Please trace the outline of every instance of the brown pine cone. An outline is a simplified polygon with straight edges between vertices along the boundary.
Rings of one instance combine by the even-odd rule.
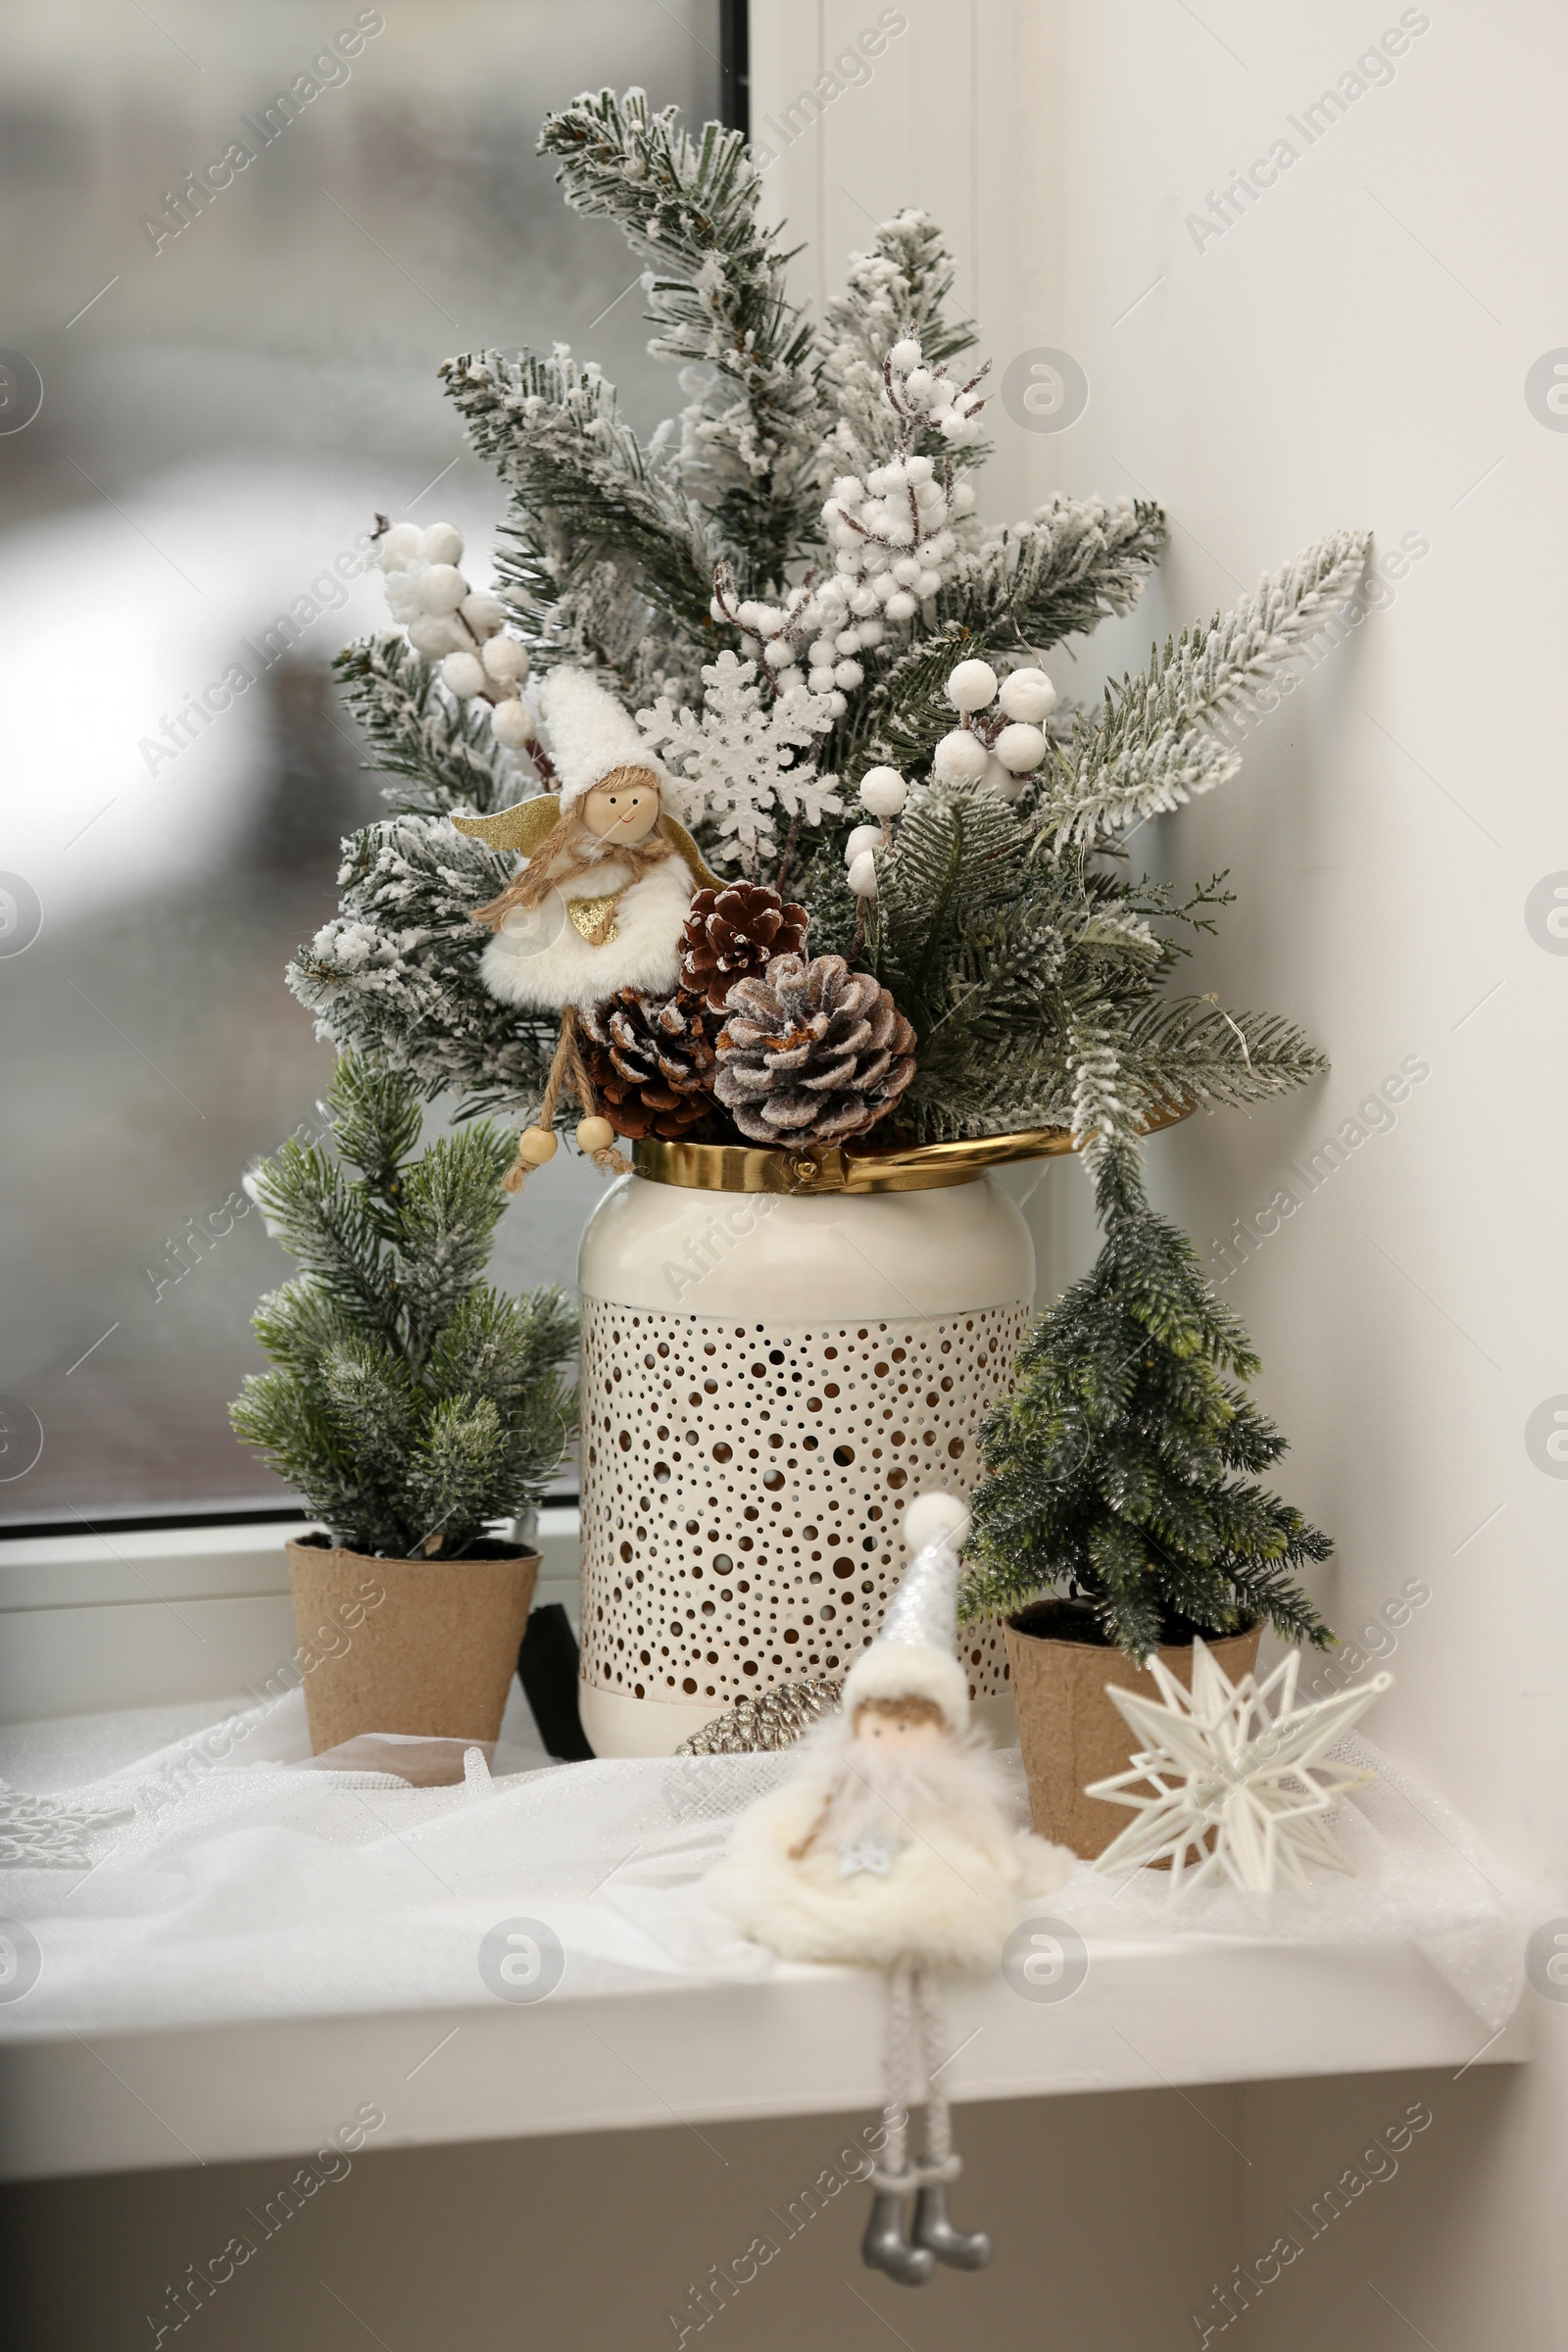
[[[759,1142],[789,1145],[836,1142],[863,1131],[892,1109],[914,1075],[914,1031],[873,975],[853,972],[842,956],[824,956],[810,961],[793,955],[773,957],[763,975],[741,980],[728,995],[726,1023],[717,1041],[718,1066],[712,1089],[745,1136]]]
[[[728,993],[738,980],[760,972],[774,955],[798,955],[805,946],[808,917],[804,905],[782,902],[777,892],[758,884],[736,883],[717,891],[703,888],[694,897],[682,938],[681,988],[704,997],[710,1010],[723,1011]]]
[[[711,1083],[716,1059],[710,1022],[701,999],[682,990],[667,998],[646,998],[628,987],[602,1004],[581,1011],[583,1058],[602,1110],[618,1134],[635,1139],[651,1136],[676,1141],[699,1123],[711,1107]]]

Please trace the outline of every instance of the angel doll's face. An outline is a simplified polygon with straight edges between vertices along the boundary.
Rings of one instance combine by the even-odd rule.
[[[857,1709],[854,1725],[855,1741],[883,1754],[926,1754],[947,1744],[949,1731],[940,1710],[928,1700],[913,1697],[905,1700],[864,1702]]]
[[[607,842],[632,844],[646,839],[657,825],[662,806],[658,780],[645,769],[617,770],[585,795],[581,808],[582,820],[589,832]]]

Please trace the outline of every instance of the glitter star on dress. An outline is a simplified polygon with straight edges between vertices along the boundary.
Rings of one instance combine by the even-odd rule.
[[[869,1830],[852,1844],[842,1845],[836,1849],[840,1856],[840,1878],[850,1878],[863,1873],[887,1879],[897,1857],[910,1841],[893,1837],[885,1831]]]

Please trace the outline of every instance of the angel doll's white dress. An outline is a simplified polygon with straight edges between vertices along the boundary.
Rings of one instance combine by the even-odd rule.
[[[521,802],[492,817],[455,819],[458,828],[496,847],[520,851],[529,860],[608,777],[635,772],[659,788],[662,807],[655,834],[631,853],[578,825],[548,854],[553,887],[533,904],[514,906],[501,916],[479,962],[480,979],[497,1001],[522,1009],[552,1011],[600,1005],[627,987],[651,998],[669,994],[678,980],[682,935],[694,891],[715,883],[690,837],[671,813],[672,786],[630,716],[589,674],[563,664],[545,679],[540,704],[559,791]]]

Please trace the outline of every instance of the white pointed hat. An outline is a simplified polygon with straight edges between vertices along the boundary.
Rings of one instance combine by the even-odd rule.
[[[551,760],[560,779],[559,799],[562,811],[567,811],[616,767],[635,766],[650,770],[667,794],[668,780],[662,764],[643,740],[635,722],[619,703],[586,671],[564,664],[551,671],[543,682],[540,699]]]
[[[954,1731],[965,1730],[969,1712],[968,1676],[956,1658],[958,1547],[967,1529],[969,1512],[959,1496],[933,1491],[912,1500],[902,1525],[905,1539],[914,1555],[890,1604],[876,1640],[859,1655],[844,1681],[843,1708],[850,1717],[863,1701],[917,1696],[931,1699]]]

